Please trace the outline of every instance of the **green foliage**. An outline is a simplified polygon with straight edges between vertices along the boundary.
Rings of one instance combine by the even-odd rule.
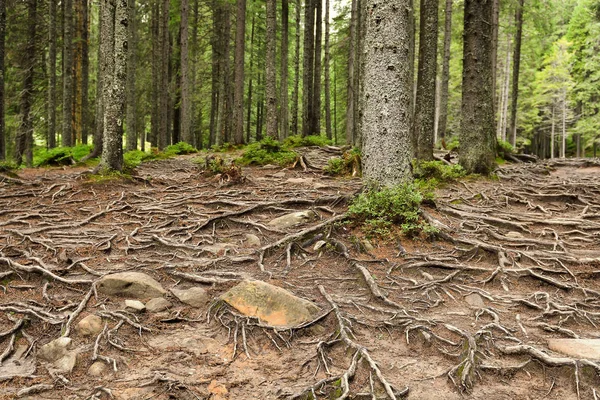
[[[175,144],[167,146],[164,151],[165,156],[170,157],[176,155],[183,155],[197,153],[198,151],[196,148],[189,144],[184,142],[180,142]]]
[[[403,234],[409,236],[415,236],[421,233],[432,235],[435,229],[424,222],[420,220],[420,206],[425,198],[418,184],[414,183],[407,183],[395,187],[378,190],[370,190],[357,196],[350,206],[348,211],[351,218],[356,222],[360,223],[368,236],[376,236],[383,237],[391,235],[393,225],[399,225]]]
[[[448,165],[441,161],[427,161],[416,164],[414,167],[414,172],[415,178],[423,180],[434,179],[439,183],[446,182],[451,182],[467,175],[461,165]]]
[[[235,150],[239,147],[229,142],[226,142],[221,145],[216,145],[216,144],[211,147],[212,152],[227,152]]]
[[[454,136],[453,136],[447,141],[446,146],[447,150],[452,151],[458,151],[460,146],[458,135]]]
[[[505,141],[499,139],[498,141],[497,139],[497,151],[496,149],[497,154],[502,160],[506,160],[508,155],[514,154],[514,149],[512,145],[509,142]]]
[[[88,145],[80,145],[72,147],[57,147],[52,149],[48,149],[40,147],[36,147],[34,150],[33,159],[33,165],[38,167],[43,166],[49,166],[70,165],[80,160],[85,156],[90,153],[92,146]]]
[[[117,181],[130,181],[131,177],[129,174],[117,171],[111,170],[101,170],[94,174],[88,175],[88,179],[87,183],[92,184],[100,184],[112,182]]]
[[[311,135],[303,137],[300,135],[290,136],[284,140],[283,146],[289,148],[301,147],[312,146],[317,146],[321,147],[331,145],[332,141],[328,139],[324,136],[316,135]]]
[[[149,153],[139,150],[131,150],[133,151],[126,152],[123,157],[124,161],[124,168],[128,170],[132,170],[141,164],[141,163],[159,158],[158,154],[153,153]]]
[[[343,153],[342,157],[334,157],[328,160],[328,165],[324,169],[325,172],[331,175],[350,175],[355,176],[361,174],[361,153],[359,149],[355,148],[350,150]]]
[[[235,161],[242,165],[256,165],[277,164],[283,166],[293,163],[297,157],[296,153],[285,148],[280,142],[269,137],[265,137],[263,140],[251,144],[247,146],[241,158]]]
[[[16,170],[18,167],[15,162],[7,160],[3,161],[0,161],[0,172],[7,172]]]

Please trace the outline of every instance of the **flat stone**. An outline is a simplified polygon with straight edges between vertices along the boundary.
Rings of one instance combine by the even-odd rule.
[[[131,310],[135,312],[141,312],[145,311],[146,307],[141,301],[137,300],[134,300],[128,299],[126,300],[125,301],[125,308]]]
[[[272,226],[276,228],[283,229],[299,225],[307,222],[314,218],[315,216],[314,212],[306,210],[306,211],[295,212],[281,216],[270,221],[267,225]]]
[[[512,231],[510,231],[504,236],[515,239],[520,239],[524,237],[520,232]]]
[[[58,360],[68,354],[68,348],[73,340],[68,337],[61,337],[41,346],[38,350],[37,355],[41,360],[49,362],[54,362]]]
[[[120,273],[110,274],[101,278],[96,285],[99,292],[108,295],[115,295],[132,297],[137,298],[147,298],[158,297],[163,295],[167,292],[158,282],[148,275],[140,272],[124,272]]]
[[[212,253],[214,255],[224,255],[227,251],[236,247],[234,244],[230,243],[214,243],[216,244],[206,245],[201,247],[201,250],[204,251]]]
[[[246,316],[257,317],[264,322],[272,326],[296,326],[312,320],[320,310],[314,303],[296,296],[290,292],[282,288],[261,281],[247,280],[240,283],[221,296],[222,299],[238,311]]]
[[[600,339],[548,339],[548,346],[550,350],[572,357],[597,361],[600,360]]]
[[[36,358],[30,355],[29,357],[25,358],[23,357],[29,346],[27,345],[17,345],[16,349],[10,357],[0,364],[0,382],[17,377],[25,377],[34,374],[36,370]]]
[[[78,352],[76,351],[70,351],[63,357],[56,361],[50,366],[46,367],[51,374],[67,374],[71,373],[76,365]]]
[[[193,307],[202,307],[208,302],[209,298],[207,292],[203,288],[199,287],[192,287],[192,288],[180,290],[181,289],[172,289],[171,291],[175,297],[177,297],[181,302],[189,305]]]
[[[154,298],[148,301],[145,306],[146,306],[146,310],[149,312],[156,313],[164,311],[168,309],[172,306],[172,303],[165,299],[161,297],[157,297],[159,298]]]
[[[485,307],[485,304],[482,297],[478,294],[477,293],[473,293],[468,295],[464,298],[467,303],[471,306],[477,308],[481,308]]]
[[[81,335],[86,336],[95,336],[102,332],[103,328],[102,322],[102,318],[94,314],[90,314],[79,321],[77,325],[78,331]]]
[[[100,376],[104,375],[105,371],[106,371],[107,367],[106,363],[102,361],[96,361],[89,367],[88,371],[88,375],[96,377],[100,377]]]
[[[261,241],[259,237],[253,234],[246,234],[245,237],[245,246],[248,247],[256,248],[261,247]]]
[[[284,178],[285,176],[285,172],[279,172],[274,174],[273,173],[272,177],[279,178]]]
[[[313,178],[290,178],[286,180],[286,183],[297,184],[312,184],[314,180]]]
[[[328,184],[323,183],[319,182],[317,182],[313,185],[314,189],[325,189],[330,188],[330,185]]]

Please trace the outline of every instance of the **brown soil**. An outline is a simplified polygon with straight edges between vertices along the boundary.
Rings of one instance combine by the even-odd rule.
[[[346,223],[322,224],[346,211],[347,200],[361,189],[360,179],[326,177],[319,170],[330,154],[313,148],[302,152],[312,169],[244,168],[245,180],[236,183],[205,175],[189,156],[147,163],[139,167],[135,178],[92,183],[83,168],[63,168],[22,171],[22,183],[0,182],[0,356],[8,348],[12,334],[2,336],[22,317],[28,320],[15,334],[14,348],[28,348],[37,368],[29,376],[0,380],[0,399],[13,398],[20,389],[47,383],[53,388],[29,395],[31,399],[109,399],[109,393],[117,399],[247,399],[330,398],[344,396],[344,374],[349,377],[347,398],[474,399],[578,399],[593,399],[600,388],[598,360],[579,360],[547,350],[547,339],[569,337],[600,338],[600,165],[582,161],[504,166],[498,173],[499,180],[467,179],[438,190],[436,205],[423,208],[427,216],[442,228],[437,240],[411,239],[370,240],[375,249],[367,253],[360,244],[363,234]],[[189,307],[168,294],[174,308],[162,313],[125,314],[151,332],[142,332],[120,318],[106,319],[108,330],[121,323],[110,344],[102,334],[98,339],[98,354],[116,360],[117,373],[108,368],[100,379],[88,375],[96,338],[84,338],[73,328],[70,336],[81,351],[72,374],[51,377],[41,361],[35,359],[36,348],[59,337],[67,319],[81,303],[92,285],[61,283],[45,274],[23,272],[18,266],[38,266],[67,280],[94,280],[110,272],[133,270],[148,273],[168,289],[202,285],[215,300],[244,276],[263,280],[316,303],[326,315],[302,328],[272,329],[223,307]],[[284,213],[311,209],[320,217],[302,226],[278,231],[265,224]],[[72,325],[90,313],[123,310],[123,299],[94,294]],[[213,254],[200,251],[201,244],[230,243],[232,248]],[[260,236],[263,249],[246,247],[247,232]],[[330,243],[317,251],[306,241],[317,234]],[[179,273],[217,280],[212,284],[193,283]],[[302,237],[294,234],[318,224],[324,225]],[[299,183],[286,182],[288,178],[313,178]],[[268,246],[285,238],[279,247]]]

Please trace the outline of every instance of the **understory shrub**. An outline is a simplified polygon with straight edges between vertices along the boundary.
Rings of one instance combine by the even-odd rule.
[[[415,178],[424,180],[431,179],[435,179],[439,183],[452,182],[467,175],[466,172],[459,164],[448,165],[442,161],[423,161],[425,162],[415,163],[413,169]]]
[[[310,135],[304,137],[300,135],[293,135],[285,139],[283,145],[284,147],[291,148],[309,146],[317,146],[321,147],[333,144],[332,140],[328,139],[324,136],[318,135]]]
[[[266,137],[258,142],[253,143],[247,146],[241,158],[240,158],[235,161],[242,165],[258,165],[275,164],[283,166],[290,164],[296,160],[297,156],[295,152],[289,150],[280,142],[270,137]]]
[[[57,147],[52,149],[48,149],[41,147],[35,147],[33,155],[33,165],[37,167],[52,166],[71,165],[80,160],[92,151],[92,146],[88,145],[79,145],[72,147]]]
[[[343,153],[341,157],[334,157],[328,160],[328,164],[324,169],[325,172],[331,175],[345,175],[360,176],[362,172],[361,169],[361,153],[359,149],[355,148]]]

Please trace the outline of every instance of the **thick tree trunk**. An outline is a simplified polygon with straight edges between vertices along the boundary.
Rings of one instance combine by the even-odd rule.
[[[128,48],[127,75],[126,114],[126,149],[129,151],[137,149],[137,126],[136,122],[137,112],[136,81],[136,42],[136,21],[135,0],[128,0]]]
[[[288,77],[289,31],[289,0],[282,0],[282,14],[281,51],[281,73],[280,77],[281,81],[280,88],[280,97],[279,101],[280,107],[280,139],[286,139],[289,135],[289,110],[288,87]]]
[[[192,59],[190,67],[190,82],[191,90],[200,92],[203,82],[197,78],[197,70],[200,51],[198,33],[198,28],[200,23],[199,4],[199,0],[193,0],[193,11],[192,32],[191,45]],[[190,99],[190,104],[192,124],[191,128],[194,139],[194,146],[200,149],[203,147],[202,112],[202,107],[199,101],[194,101],[192,95]]]
[[[355,129],[355,107],[358,107],[355,103],[355,76],[355,61],[357,37],[357,27],[358,0],[351,0],[351,16],[349,32],[349,39],[348,46],[349,50],[348,57],[348,70],[347,93],[346,118],[346,144],[351,145],[354,143]]]
[[[330,77],[330,29],[329,14],[330,4],[329,0],[325,0],[325,45],[324,68],[325,103],[326,134],[327,138],[331,140],[332,138],[331,104]]]
[[[220,0],[213,0],[212,4],[213,8],[213,32],[211,40],[212,53],[211,76],[211,109],[209,131],[209,147],[218,142],[217,141],[218,136],[217,128],[219,116],[219,107],[220,103],[219,99],[220,77],[221,73],[220,68],[220,44],[222,39],[220,36],[221,32],[222,9],[219,4]]]
[[[151,27],[152,47],[152,54],[153,58],[151,62],[152,64],[152,95],[150,100],[151,108],[151,125],[150,138],[151,147],[158,148],[159,124],[159,120],[160,96],[159,91],[161,79],[160,80],[161,72],[160,66],[161,64],[160,58],[161,54],[160,47],[160,22],[159,0],[153,0],[152,7],[150,29]]]
[[[413,15],[409,0],[393,0],[387,1],[369,0],[367,4],[365,43],[364,96],[361,100],[364,104],[364,109],[362,126],[363,132],[363,168],[364,176],[368,181],[385,186],[391,186],[412,180],[411,160],[412,156],[410,133],[411,129],[410,116],[413,83],[411,80],[410,43],[412,39],[411,22]]]
[[[181,80],[180,84],[181,88],[180,121],[181,138],[183,141],[194,146],[194,133],[191,126],[192,122],[191,91],[190,84],[189,51],[189,0],[181,0],[181,25],[180,32],[181,36],[180,49],[180,56]]]
[[[5,121],[4,108],[5,89],[4,78],[5,73],[4,69],[6,25],[6,0],[0,0],[0,160],[4,160],[6,156]]]
[[[37,0],[28,0],[28,31],[27,44],[24,53],[22,70],[23,76],[23,85],[20,94],[20,120],[19,130],[16,138],[15,155],[15,161],[17,165],[21,164],[23,156],[25,155],[28,167],[32,165],[33,124],[31,110],[34,98],[34,70],[36,61],[35,52],[36,38]]]
[[[313,92],[313,123],[312,132],[317,135],[320,135],[321,117],[321,83],[322,61],[322,0],[315,0],[315,8],[316,12],[315,23],[315,52],[314,63],[315,61],[313,84],[314,85]]]
[[[489,0],[465,0],[464,17],[463,74],[462,117],[460,139],[460,163],[468,173],[480,173],[486,175],[492,172],[495,164],[496,137],[494,127],[494,95],[492,82],[494,73],[492,55],[492,27],[489,23],[493,16],[493,3]]]
[[[519,85],[520,63],[521,54],[522,32],[523,22],[524,0],[519,0],[516,13],[516,23],[515,44],[513,61],[512,82],[511,103],[510,124],[511,142],[513,146],[516,146],[517,128],[517,119],[518,99]]]
[[[255,27],[255,15],[253,15],[251,25],[250,53],[250,70],[248,87],[247,102],[246,134],[246,142],[249,143],[250,142],[251,128],[251,120],[253,101],[252,102],[253,92],[253,74],[254,59]]]
[[[244,69],[245,63],[245,48],[246,0],[237,0],[236,30],[235,45],[234,73],[235,75],[234,82],[233,121],[233,135],[234,143],[238,145],[244,143],[244,89],[245,73]]]
[[[82,4],[82,28],[81,48],[82,54],[82,64],[81,93],[81,136],[83,144],[87,144],[89,135],[90,127],[89,93],[89,28],[90,24],[89,17],[89,5],[87,0],[84,0]]]
[[[315,19],[314,14],[315,10],[314,3],[315,0],[306,0],[305,7],[305,15],[303,53],[303,86],[302,107],[302,135],[305,136],[312,134],[313,120],[313,98],[314,62],[314,23]]]
[[[300,68],[300,38],[301,34],[300,30],[301,16],[301,5],[300,0],[295,0],[295,35],[294,68],[294,84],[292,94],[291,126],[291,131],[293,135],[298,135],[299,127],[298,128],[299,122],[299,83],[300,79],[299,74]]]
[[[449,94],[450,61],[451,53],[450,54],[452,34],[452,14],[453,0],[446,0],[444,38],[443,60],[442,67],[442,74],[440,90],[439,118],[437,131],[440,138],[445,138],[447,130],[448,100]]]
[[[73,132],[72,144],[75,145],[82,142],[82,72],[83,56],[82,52],[83,20],[83,1],[75,1],[73,4],[73,36],[72,40],[73,50],[73,112],[72,126]]]
[[[496,99],[497,93],[497,71],[498,49],[499,24],[500,10],[500,0],[487,0],[492,2],[491,7],[492,7],[491,24],[491,39],[492,41],[491,46],[492,68],[492,89],[494,96],[494,101],[493,105],[494,109],[494,118],[497,110],[497,103]]]
[[[121,171],[123,167],[123,145],[122,141],[124,116],[125,89],[127,73],[128,31],[128,0],[116,0],[115,5],[111,4],[111,0],[105,0],[104,8],[108,11],[103,14],[104,31],[113,33],[102,38],[108,43],[103,43],[103,56],[113,59],[110,63],[112,67],[104,77],[105,83],[103,92],[105,108],[104,119],[104,146],[101,159],[100,169]]]
[[[73,144],[73,75],[73,48],[72,44],[73,20],[73,0],[64,0],[64,17],[63,15],[64,25],[63,52],[63,93],[62,146],[72,146]]]
[[[217,132],[216,143],[220,145],[230,140],[232,124],[233,88],[230,73],[231,68],[230,55],[231,16],[230,3],[224,2],[220,4],[221,10],[220,26],[219,61],[219,76],[218,97],[219,101],[217,125]]]
[[[159,91],[159,113],[158,148],[162,150],[169,144],[169,68],[170,49],[169,34],[169,0],[163,0],[161,10],[160,35],[161,42],[160,73],[161,80]]]
[[[102,45],[104,41],[104,36],[105,34],[103,24],[100,22],[98,26],[98,36],[97,57],[98,63],[96,77],[96,93],[95,114],[93,144],[93,151],[83,159],[96,158],[102,154],[104,133],[104,98],[103,94],[104,82],[104,76],[105,72],[108,68],[107,64],[108,60],[103,57],[103,50]],[[100,0],[98,7],[98,20],[101,21],[103,19],[105,2]]]
[[[416,158],[420,161],[433,161],[433,148],[434,142],[436,90],[437,62],[438,8],[438,0],[421,0],[420,7],[420,29],[418,75],[417,80],[417,92],[413,130],[416,140]]]
[[[56,147],[56,61],[57,57],[56,48],[56,29],[57,7],[56,2],[50,0],[49,7],[48,44],[48,113],[47,140],[47,147],[52,148]],[[0,32],[0,36],[3,43],[4,40],[4,33]],[[0,0],[3,6],[5,4],[5,0]],[[0,143],[3,140],[0,136]],[[0,154],[0,159],[2,158],[2,154]],[[4,77],[0,76],[0,80]],[[1,110],[0,113],[4,114]]]
[[[277,139],[277,101],[276,78],[276,0],[266,0],[266,13],[267,17],[266,22],[266,75],[265,80],[266,112],[266,135]]]

